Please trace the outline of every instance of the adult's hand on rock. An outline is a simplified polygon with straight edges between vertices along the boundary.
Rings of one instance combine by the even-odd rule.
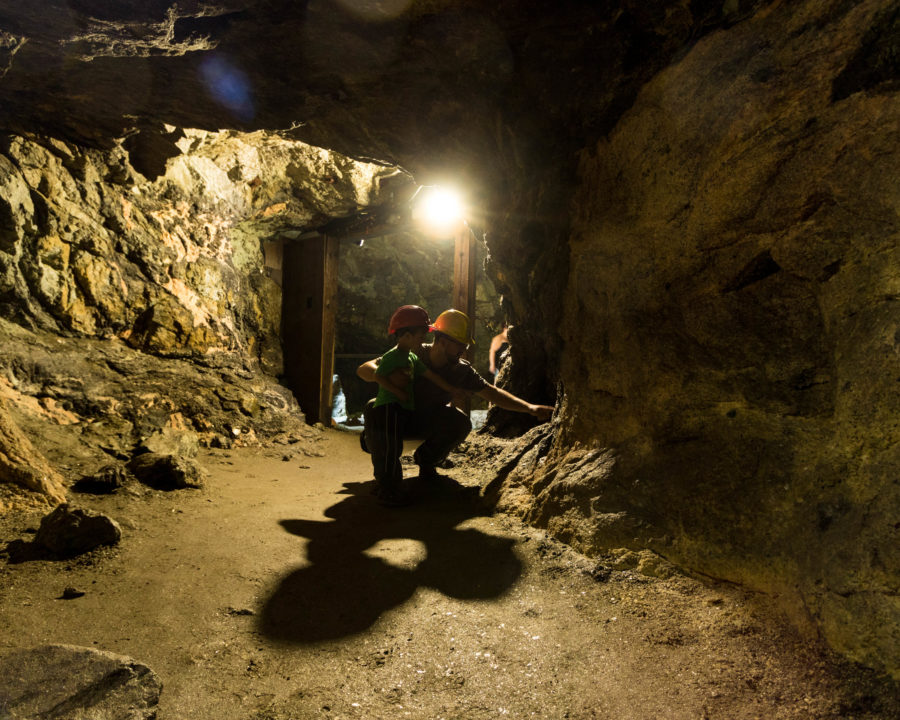
[[[552,416],[554,409],[552,406],[540,405],[531,404],[528,412],[542,422],[548,422]]]

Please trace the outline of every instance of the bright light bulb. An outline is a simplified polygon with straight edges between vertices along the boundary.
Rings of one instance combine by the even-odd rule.
[[[463,204],[460,195],[456,192],[448,188],[433,187],[427,188],[416,208],[416,216],[434,233],[445,233],[452,232],[463,218]]]

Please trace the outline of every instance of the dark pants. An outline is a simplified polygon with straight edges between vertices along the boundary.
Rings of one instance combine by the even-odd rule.
[[[425,470],[431,470],[445,459],[454,448],[465,439],[471,430],[471,421],[465,413],[450,405],[433,407],[427,410],[407,411],[392,403],[375,408],[371,399],[364,410],[365,438],[367,447],[372,456],[375,478],[381,487],[397,488],[402,477],[402,469],[400,463],[404,439],[415,438],[424,440],[414,452],[415,462]]]
[[[403,440],[412,411],[406,410],[396,403],[389,403],[373,408],[374,399],[366,407],[364,413],[365,425],[364,429],[367,448],[371,454],[375,478],[381,490],[394,491],[399,489],[402,479],[402,468],[400,460],[403,448]]]

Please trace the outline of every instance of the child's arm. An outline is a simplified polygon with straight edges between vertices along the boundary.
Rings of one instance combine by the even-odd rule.
[[[408,399],[408,394],[405,388],[409,385],[409,374],[407,370],[401,368],[387,375],[376,373],[374,375],[374,381],[387,391],[393,394],[399,399],[401,403],[405,403]]]

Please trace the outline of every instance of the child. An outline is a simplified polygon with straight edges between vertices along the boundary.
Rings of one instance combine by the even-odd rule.
[[[375,378],[379,388],[372,411],[385,414],[386,427],[394,427],[398,431],[390,433],[392,440],[385,449],[383,456],[381,452],[372,452],[373,467],[380,500],[387,505],[399,505],[405,502],[401,491],[402,471],[401,458],[405,425],[415,408],[414,385],[416,378],[423,376],[447,392],[456,392],[455,388],[427,367],[415,354],[431,327],[429,316],[422,307],[411,305],[399,307],[391,317],[388,332],[396,337],[396,345],[382,356],[375,373]]]

